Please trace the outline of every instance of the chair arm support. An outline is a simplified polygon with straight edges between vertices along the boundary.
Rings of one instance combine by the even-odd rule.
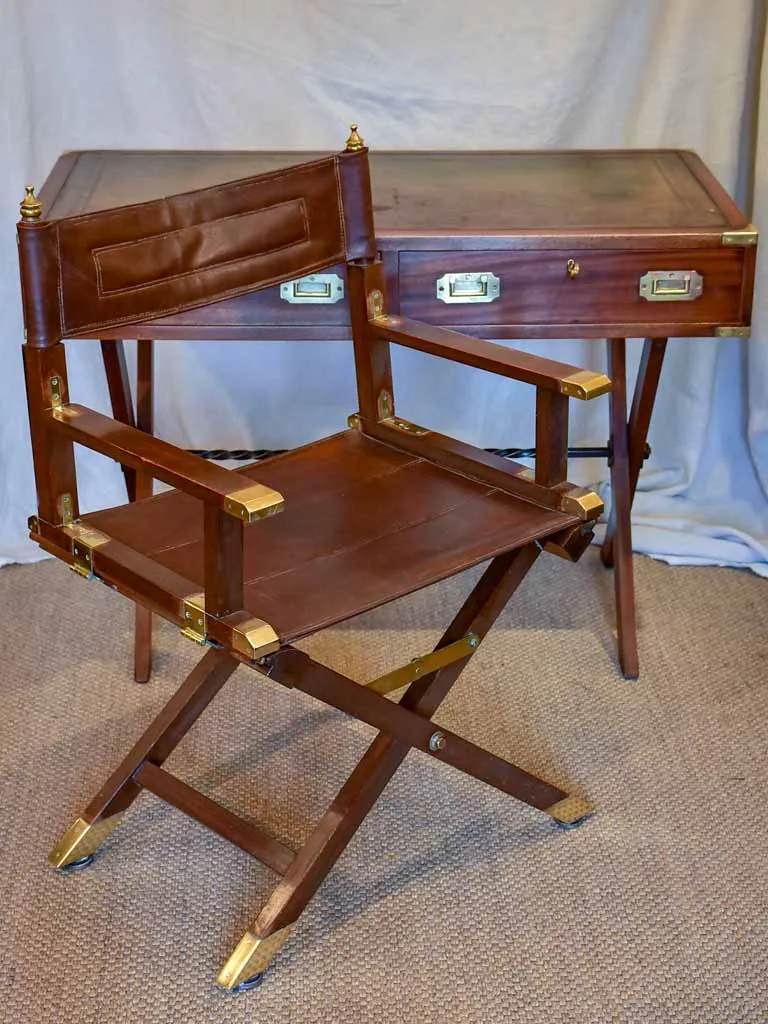
[[[611,381],[606,375],[512,349],[450,330],[394,315],[383,315],[369,321],[369,327],[374,335],[397,344],[521,381],[578,399],[591,399],[607,393],[611,388]]]
[[[252,522],[280,511],[284,502],[283,496],[271,488],[254,482],[250,477],[207,462],[203,459],[145,432],[114,420],[86,407],[71,403],[50,410],[50,427],[74,441],[194,496],[244,522]]]

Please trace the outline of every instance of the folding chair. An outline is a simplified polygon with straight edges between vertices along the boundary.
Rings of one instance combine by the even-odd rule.
[[[402,318],[388,311],[384,272],[376,250],[366,149],[354,125],[345,152],[283,170],[129,207],[47,222],[29,185],[18,228],[25,321],[24,353],[38,508],[29,522],[31,538],[86,579],[100,581],[181,627],[186,636],[208,648],[198,665],[55,847],[49,859],[61,871],[86,865],[142,789],[148,790],[256,857],[282,878],[220,972],[219,985],[234,991],[257,982],[313,895],[412,747],[543,811],[562,826],[576,826],[591,812],[588,803],[435,724],[430,720],[543,548],[576,560],[587,546],[602,505],[597,495],[566,482],[568,397],[590,398],[610,390],[608,377]],[[359,405],[343,432],[236,472],[212,465],[149,434],[70,401],[63,339],[95,335],[108,325],[135,323],[275,285],[346,261]],[[162,764],[240,664],[346,712],[379,732],[301,850],[296,852],[171,775]],[[393,343],[533,384],[537,399],[535,472],[395,416],[390,358]],[[317,662],[293,645],[297,640],[488,560],[489,564],[433,651],[368,683],[355,681]],[[175,488],[114,509],[79,515],[73,443],[81,444]],[[385,696],[405,687],[398,703]]]

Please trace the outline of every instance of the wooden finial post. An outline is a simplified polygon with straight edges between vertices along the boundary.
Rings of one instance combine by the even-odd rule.
[[[358,131],[358,125],[353,123],[350,127],[350,134],[346,142],[345,151],[348,152],[354,152],[359,151],[365,148],[365,144]]]
[[[35,195],[35,186],[31,185],[25,185],[25,196],[20,205],[20,212],[21,216],[24,221],[35,221],[40,219],[42,211],[42,205],[39,199]]]

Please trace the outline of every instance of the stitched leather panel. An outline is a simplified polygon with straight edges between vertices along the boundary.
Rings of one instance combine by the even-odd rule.
[[[93,251],[99,295],[103,296],[155,284],[239,261],[267,255],[308,240],[308,227],[305,204],[301,198],[256,211],[223,218],[138,241],[120,243]]]
[[[337,156],[272,173],[133,206],[57,221],[60,272],[59,291],[63,335],[69,336],[120,323],[135,323],[188,309],[295,278],[329,266],[346,258],[346,241]]]

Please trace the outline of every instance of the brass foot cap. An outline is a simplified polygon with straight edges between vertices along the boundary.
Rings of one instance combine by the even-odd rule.
[[[551,816],[560,827],[568,829],[576,828],[596,812],[595,808],[582,798],[574,796],[568,796],[555,804],[545,809],[545,813]]]
[[[219,974],[217,981],[220,986],[228,991],[243,990],[239,987],[253,978],[263,973],[289,936],[292,925],[261,939],[248,930],[244,935]]]
[[[81,818],[77,818],[70,828],[65,832],[49,855],[48,859],[51,864],[58,869],[62,869],[93,854],[112,831],[120,822],[122,815],[113,816],[90,823]]]

